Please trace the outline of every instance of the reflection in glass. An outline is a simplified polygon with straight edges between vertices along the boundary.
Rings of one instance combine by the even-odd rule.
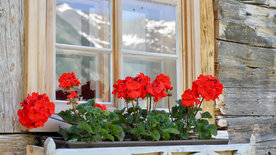
[[[56,100],[65,100],[67,95],[65,91],[64,93],[59,86],[58,79],[63,73],[70,72],[74,72],[79,79],[82,85],[76,89],[82,100],[86,100],[90,99],[95,98],[100,102],[110,102],[110,54],[99,54],[101,53],[88,54],[80,53],[82,54],[77,54],[66,52],[58,52],[56,55]]]
[[[111,25],[110,8],[110,4],[109,0],[56,0],[56,42],[62,44],[77,45],[86,46],[98,48],[111,48],[110,37],[111,39]]]
[[[142,51],[159,53],[176,54],[176,6],[152,2],[148,2],[140,0],[122,0],[122,31],[123,49],[127,50]]]
[[[175,102],[177,98],[177,82],[176,65],[176,61],[177,60],[165,58],[167,59],[159,58],[140,57],[136,56],[129,55],[125,56],[124,55],[123,66],[124,78],[127,76],[135,76],[141,72],[151,77],[152,82],[158,74],[162,73],[166,75],[169,75],[172,83],[173,91],[173,95],[170,100],[171,100],[171,106],[172,106],[176,104]],[[157,108],[167,108],[167,98],[163,98],[165,99],[160,100],[157,105]],[[139,101],[139,105],[143,107],[146,107],[146,101]]]

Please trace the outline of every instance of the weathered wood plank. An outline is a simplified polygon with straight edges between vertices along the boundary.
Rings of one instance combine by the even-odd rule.
[[[267,89],[244,88],[243,88],[226,88],[225,103],[226,101],[226,114],[224,115],[234,115],[239,116],[246,115],[257,115],[261,116],[272,115],[276,115],[276,110],[275,112],[276,106],[276,89],[271,90]]]
[[[27,155],[43,155],[44,153],[44,147],[40,147],[32,145],[27,145],[26,154]]]
[[[246,143],[250,142],[250,138],[253,133],[256,137],[256,143],[262,143],[267,142],[271,144],[270,142],[276,141],[276,121],[275,117],[240,117],[238,118],[227,118],[227,119],[229,126],[228,132],[229,132],[230,139],[230,143]]]
[[[259,155],[272,155],[276,154],[276,140],[272,140],[274,141],[270,141],[257,143],[256,150],[256,154]]]
[[[271,47],[276,47],[276,9],[270,9],[262,7],[256,5],[252,5],[244,4],[236,0],[219,0],[219,23],[220,27],[219,31],[219,39],[248,44],[256,46]]]
[[[35,137],[34,135],[22,134],[3,134],[5,135],[0,135],[0,154],[6,154],[21,155],[26,154],[26,146],[29,145],[34,145],[35,141]]]
[[[275,88],[276,82],[276,49],[272,49],[253,47],[241,44],[232,43],[221,41],[219,43],[219,53],[220,75],[220,79],[222,83],[223,83],[225,87],[247,87],[254,88],[252,87],[259,88]]]
[[[274,0],[238,0],[242,3],[256,5],[265,7],[270,8],[276,8],[276,1]]]
[[[24,0],[9,1],[5,0],[4,1],[0,0],[0,9],[2,9],[0,17],[0,59],[1,57],[0,66],[0,116],[0,133],[8,133],[17,132],[21,131],[17,115],[17,111],[20,107],[20,103],[23,99],[24,89],[24,66],[24,47]]]
[[[214,75],[215,73],[215,33],[214,29],[215,25],[214,22],[214,18],[213,1],[211,0],[200,0],[200,32],[201,52],[201,68],[202,74],[207,75]],[[202,107],[203,111],[207,111],[210,112],[213,117],[210,121],[209,119],[210,123],[214,124],[215,123],[215,119],[214,115],[215,111],[215,102],[211,101],[207,102],[204,102]]]

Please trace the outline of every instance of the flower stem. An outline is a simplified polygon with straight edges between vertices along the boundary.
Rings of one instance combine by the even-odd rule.
[[[155,102],[154,105],[154,110],[156,110],[157,106],[157,102]]]
[[[50,118],[58,121],[65,123],[73,125],[77,125],[76,124],[70,123],[65,121],[61,119],[56,118],[52,116],[48,117]]]
[[[136,113],[135,106],[133,101],[132,99],[132,104],[134,112],[134,115],[136,115]]]
[[[147,116],[149,111],[148,99],[149,97],[147,95]]]
[[[193,115],[196,116],[204,100],[204,98],[202,98],[198,108],[195,114]]]
[[[170,96],[168,96],[168,105],[169,113],[171,114],[170,101],[169,97],[170,99]]]
[[[152,97],[150,95],[150,103],[149,107],[149,111],[150,113],[151,109]]]
[[[80,121],[80,118],[76,109],[76,107],[75,103],[72,103],[73,108],[74,112],[77,117],[78,121]]]

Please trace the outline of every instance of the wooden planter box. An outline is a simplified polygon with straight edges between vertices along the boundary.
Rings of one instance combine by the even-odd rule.
[[[220,155],[230,155],[234,154],[249,155],[255,155],[255,149],[254,145],[250,144],[226,144],[229,142],[226,140],[192,140],[170,141],[161,141],[157,142],[145,141],[134,141],[112,142],[98,142],[94,143],[72,142],[67,142],[59,140],[54,140],[51,138],[47,138],[44,143],[44,147],[35,146],[31,145],[27,146],[27,155],[73,155],[77,154],[82,155],[187,155],[191,154]],[[57,148],[59,147],[64,146],[61,148]],[[65,147],[70,147],[68,148],[64,148]]]

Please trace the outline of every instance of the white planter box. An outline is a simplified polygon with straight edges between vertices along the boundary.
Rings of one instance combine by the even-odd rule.
[[[139,155],[143,154],[160,155],[186,155],[191,154],[214,155],[226,155],[230,154],[243,155],[255,155],[255,150],[254,143],[248,144],[239,144],[217,145],[183,145],[161,146],[148,146],[126,147],[115,147],[93,148],[80,148],[76,149],[74,148],[70,149],[64,148],[60,149],[56,149],[56,145],[52,138],[48,138],[44,143],[44,147],[30,146],[27,147],[27,155],[34,155],[32,154],[41,155],[43,154],[48,155],[77,155],[75,154],[84,155],[134,155],[139,154]]]

